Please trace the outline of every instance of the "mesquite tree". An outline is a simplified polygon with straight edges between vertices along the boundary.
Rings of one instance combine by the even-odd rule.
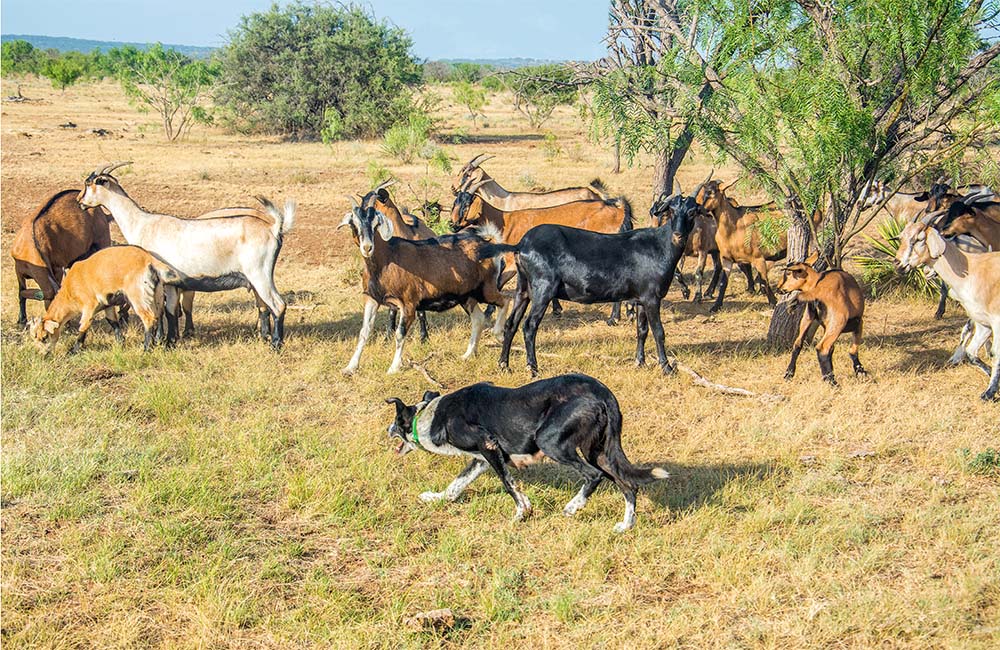
[[[768,0],[750,3],[704,0],[694,3],[715,28],[701,32],[707,39],[686,49],[686,56],[701,65],[712,91],[702,105],[696,121],[699,136],[740,165],[749,179],[783,202],[790,223],[788,261],[804,260],[811,238],[818,241],[825,265],[841,266],[846,244],[868,224],[876,212],[862,209],[867,188],[875,179],[890,179],[896,189],[913,178],[962,158],[967,148],[1000,127],[1000,79],[994,61],[1000,53],[996,27],[998,2],[947,0]],[[794,332],[796,319],[779,303],[769,334],[772,343],[785,343]],[[706,53],[722,42],[737,52],[727,74],[721,74]],[[815,233],[805,216],[818,209],[825,213],[825,232]]]

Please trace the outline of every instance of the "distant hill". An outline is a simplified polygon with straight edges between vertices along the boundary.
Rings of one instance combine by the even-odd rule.
[[[491,66],[500,69],[514,69],[523,67],[565,62],[555,60],[516,57],[512,58],[488,59],[469,59],[465,58],[443,59],[436,60],[445,63],[453,64],[460,63],[471,63]]]
[[[147,43],[103,41],[83,39],[37,35],[4,34],[0,36],[0,41],[24,40],[30,43],[35,47],[43,50],[54,49],[61,52],[74,51],[89,53],[96,49],[104,51],[117,47],[128,45],[141,49],[146,49],[153,44]],[[164,47],[173,49],[193,58],[207,58],[216,48],[209,47],[171,44],[163,43]]]

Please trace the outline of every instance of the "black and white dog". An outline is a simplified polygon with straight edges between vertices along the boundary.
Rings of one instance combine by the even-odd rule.
[[[477,383],[444,396],[428,390],[420,402],[410,407],[396,397],[385,400],[396,407],[395,419],[388,429],[390,436],[400,440],[395,453],[404,455],[417,447],[436,454],[469,456],[473,460],[442,493],[426,492],[420,495],[422,501],[456,500],[467,486],[491,466],[516,504],[515,521],[521,520],[531,512],[531,505],[526,496],[516,488],[508,469],[508,462],[518,467],[546,456],[559,463],[571,466],[584,476],[585,482],[579,493],[564,507],[564,514],[571,516],[577,513],[605,477],[614,482],[623,493],[626,503],[624,519],[614,527],[614,532],[623,532],[634,526],[636,491],[640,485],[669,476],[661,468],[641,469],[630,464],[621,447],[622,418],[618,402],[612,392],[596,379],[581,374],[569,374],[542,380],[514,389],[498,387],[488,383]]]

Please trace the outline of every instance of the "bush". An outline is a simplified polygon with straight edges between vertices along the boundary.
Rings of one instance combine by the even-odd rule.
[[[387,155],[396,158],[401,162],[407,164],[411,162],[418,156],[430,145],[430,122],[428,118],[418,113],[413,113],[406,122],[399,122],[384,133],[382,150]]]
[[[358,6],[329,5],[295,2],[283,7],[274,4],[270,10],[243,17],[220,55],[221,81],[215,100],[226,109],[230,123],[239,130],[280,133],[303,139],[373,137],[407,117],[412,110],[411,87],[420,82],[421,68],[410,52],[412,42],[404,31],[374,17]]]
[[[77,52],[67,52],[44,61],[39,72],[51,81],[53,86],[63,91],[89,72],[89,58],[84,54]]]
[[[526,67],[505,74],[506,85],[514,92],[514,108],[527,117],[531,126],[537,129],[547,120],[558,105],[574,104],[577,96],[576,87],[573,83],[573,73],[568,67],[558,64],[548,64],[537,66]]]
[[[487,101],[485,90],[467,81],[458,81],[454,87],[454,97],[457,103],[467,108],[472,119],[475,128],[477,125],[477,116],[482,114],[482,110],[488,102]]]
[[[872,295],[876,297],[895,287],[906,287],[933,298],[940,289],[928,280],[921,268],[914,269],[901,276],[897,272],[894,261],[900,242],[899,236],[906,224],[893,218],[889,218],[877,226],[878,238],[864,237],[881,256],[857,256],[853,259],[862,267],[862,280],[870,289]]]
[[[39,74],[45,59],[45,54],[26,41],[22,40],[13,40],[2,43],[0,54],[0,70],[3,76],[18,74]]]

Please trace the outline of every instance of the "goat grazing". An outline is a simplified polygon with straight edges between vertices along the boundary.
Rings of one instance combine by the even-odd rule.
[[[960,235],[970,235],[992,251],[1000,251],[1000,222],[990,217],[988,212],[961,202],[957,202],[949,206],[948,213],[941,231],[942,235],[948,237]]]
[[[80,316],[79,336],[69,353],[77,352],[82,346],[97,311],[107,308],[116,294],[123,294],[141,320],[145,329],[144,349],[149,351],[165,299],[165,284],[178,283],[182,279],[173,269],[141,248],[134,246],[113,246],[101,250],[71,266],[62,285],[43,316],[32,320],[29,333],[41,351],[47,354],[58,340],[65,324],[74,317]],[[122,340],[121,329],[112,309],[107,311],[118,339]]]
[[[16,234],[11,249],[19,292],[19,310],[18,323],[21,327],[27,324],[26,299],[41,299],[48,307],[59,288],[65,269],[95,251],[112,245],[107,217],[98,209],[83,209],[76,201],[79,191],[70,189],[58,192],[45,201],[34,213],[32,217],[24,220]],[[27,279],[34,280],[40,291],[28,289]]]
[[[921,221],[908,224],[900,234],[900,245],[895,258],[899,269],[909,270],[919,266],[929,266],[948,286],[953,295],[966,310],[976,329],[966,346],[966,356],[973,364],[979,350],[992,333],[992,348],[993,362],[988,387],[980,397],[984,400],[996,400],[1000,381],[1000,252],[973,254],[963,252],[953,243],[943,238],[940,233],[928,224],[938,215],[933,213]],[[984,364],[975,364],[985,371]]]
[[[471,337],[463,359],[468,359],[476,353],[480,334],[487,320],[478,304],[483,303],[504,308],[507,302],[499,287],[500,267],[491,260],[479,261],[477,252],[489,241],[474,234],[468,233],[414,241],[394,237],[392,222],[370,203],[363,207],[350,197],[354,206],[338,227],[351,227],[365,264],[363,276],[365,301],[363,321],[354,355],[343,371],[350,375],[358,369],[363,348],[369,337],[378,308],[383,305],[394,307],[402,313],[395,334],[396,352],[387,373],[392,374],[401,370],[405,339],[418,311],[444,311],[460,304],[469,315],[471,322]],[[488,238],[500,238],[495,230],[486,227]]]
[[[778,290],[784,292],[798,292],[795,299],[805,304],[799,327],[799,332],[793,346],[791,359],[785,374],[786,381],[792,379],[795,374],[797,360],[804,343],[811,343],[819,324],[824,327],[824,335],[817,347],[817,355],[823,379],[836,386],[832,361],[834,346],[839,335],[846,332],[854,334],[849,353],[856,375],[867,375],[858,357],[859,347],[861,343],[865,302],[863,293],[853,275],[841,270],[830,270],[820,273],[807,264],[799,262],[785,267]]]
[[[292,227],[295,213],[295,203],[288,200],[282,212],[265,198],[259,198],[263,208],[231,208],[220,211],[216,215],[197,219],[184,219],[169,215],[146,212],[125,192],[110,172],[126,163],[119,163],[95,171],[87,179],[78,201],[85,207],[102,206],[110,212],[129,243],[141,246],[174,268],[182,277],[179,287],[185,290],[212,292],[249,287],[266,306],[269,313],[261,315],[261,331],[269,330],[272,348],[281,349],[284,337],[285,301],[275,287],[273,277],[275,264],[285,235]]]
[[[517,288],[513,307],[505,324],[503,342],[499,363],[501,369],[507,370],[512,340],[530,302],[532,307],[523,331],[528,367],[533,376],[538,372],[535,348],[536,333],[550,302],[556,298],[587,304],[638,300],[636,364],[641,367],[645,362],[645,341],[650,325],[653,330],[660,366],[665,374],[673,371],[666,356],[660,312],[661,302],[669,287],[700,208],[691,197],[676,196],[672,200],[672,217],[668,225],[613,234],[602,234],[560,225],[544,224],[531,229],[517,245],[499,244],[482,247],[480,254],[486,257],[514,252],[517,264]]]

